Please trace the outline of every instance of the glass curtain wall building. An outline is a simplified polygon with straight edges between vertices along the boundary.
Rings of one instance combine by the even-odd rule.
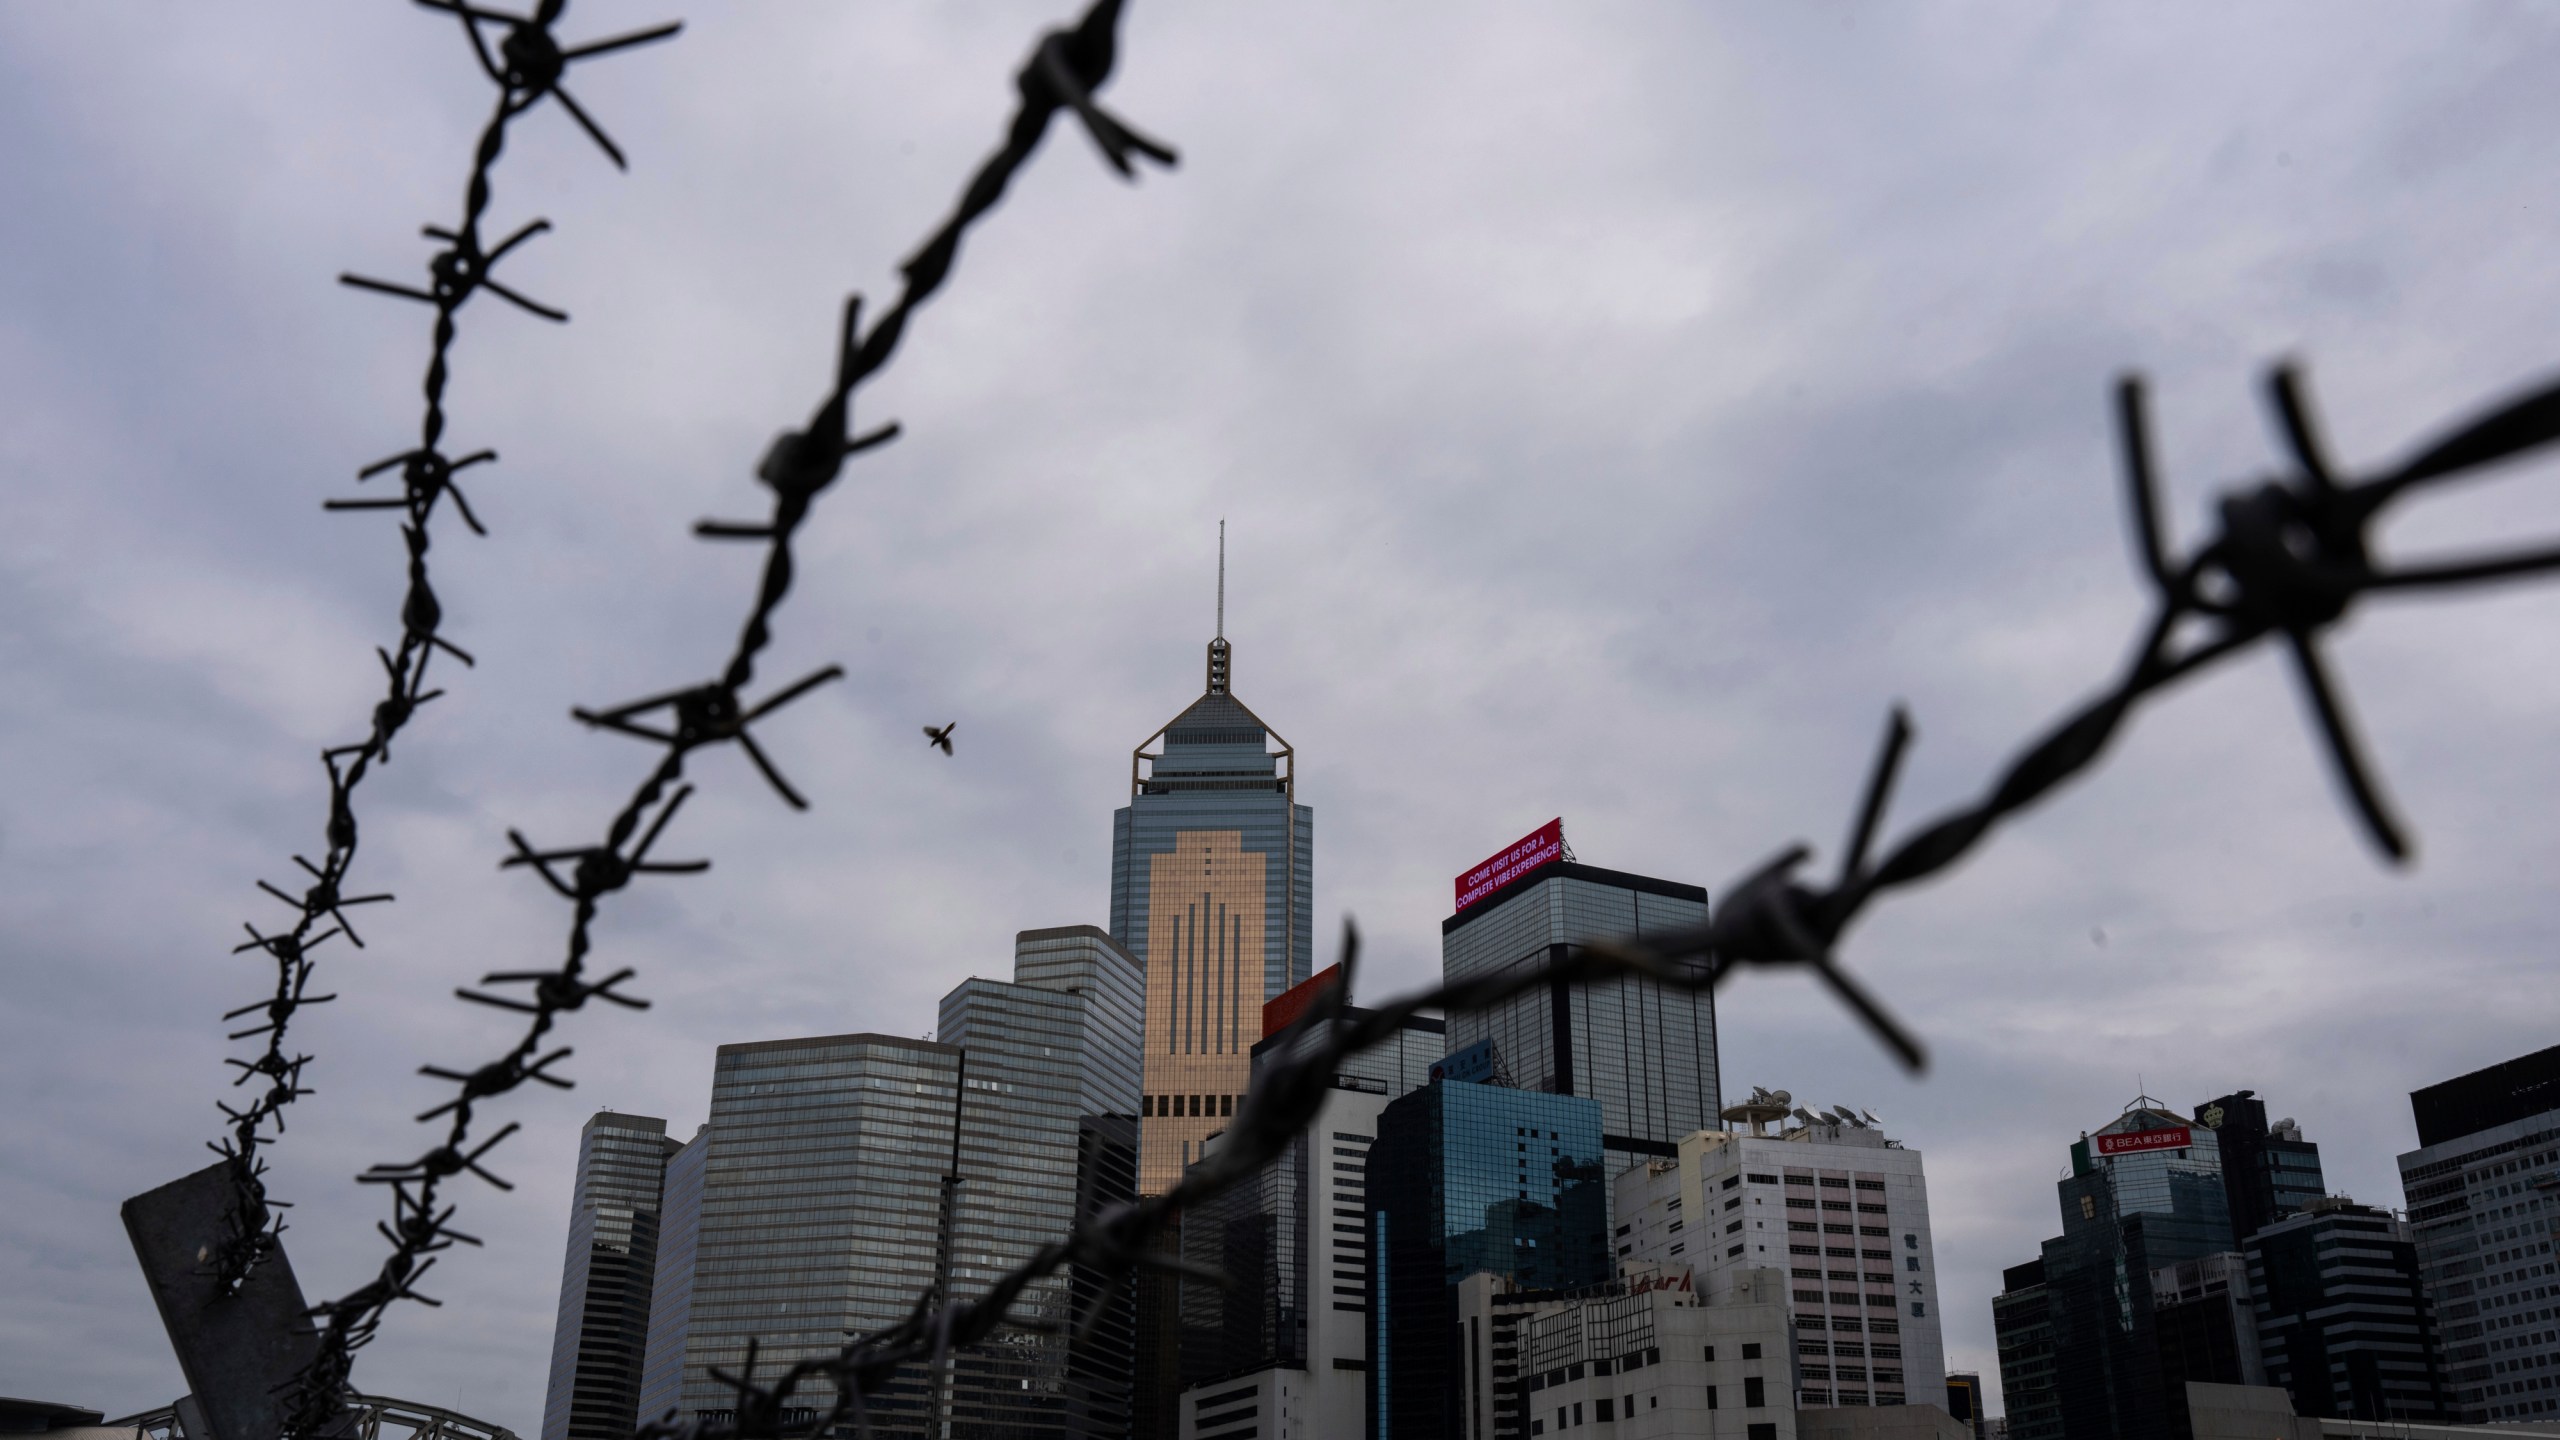
[[[1210,1135],[1221,1129],[1249,1080],[1249,1048],[1260,1039],[1260,1006],[1308,977],[1312,950],[1312,810],[1296,801],[1294,751],[1229,690],[1231,647],[1222,634],[1209,644],[1205,693],[1132,752],[1131,802],[1114,814],[1110,936],[1141,961],[1147,985],[1140,1188],[1150,1195],[1170,1189]]]
[[[1588,986],[1551,986],[1487,1010],[1450,1017],[1448,1039],[1453,1054],[1489,1040],[1518,1087],[1594,1099],[1601,1107],[1606,1165],[1611,1175],[1649,1159],[1675,1158],[1680,1138],[1717,1123],[1720,1104],[1713,992],[1669,988],[1649,979],[1626,978]],[[1454,981],[1547,962],[1587,940],[1704,925],[1709,912],[1705,889],[1557,859],[1443,921],[1443,976]]]
[[[733,1420],[734,1391],[711,1376],[712,1368],[739,1373],[754,1339],[761,1371],[836,1354],[849,1335],[886,1329],[907,1317],[920,1293],[948,1293],[964,1053],[953,1045],[874,1033],[724,1045],[717,1051],[682,1388],[684,1410]],[[916,1437],[940,1433],[936,1401],[919,1366],[873,1397],[869,1409],[878,1434]],[[791,1422],[804,1421],[833,1397],[821,1380]]]
[[[1073,1228],[1080,1203],[1097,1208],[1136,1198],[1109,1180],[1109,1144],[1108,1131],[1087,1120],[1132,1120],[1138,1097],[1142,981],[1134,959],[1092,926],[1025,932],[1017,938],[1016,981],[967,979],[942,1000],[937,1036],[965,1053],[951,1232],[950,1287],[955,1298],[971,1298]],[[947,1414],[954,1435],[1064,1435],[1074,1426],[1101,1425],[1092,1435],[1126,1431],[1129,1402],[1126,1359],[1071,1365],[1066,1336],[1075,1328],[1074,1276],[1060,1273],[1032,1284],[1013,1308],[1018,1318],[1052,1333],[1013,1332],[957,1355]]]
[[[967,1300],[1069,1229],[1080,1214],[1133,1199],[1142,981],[1134,959],[1095,927],[1067,927],[1018,935],[1014,982],[971,978],[944,997],[936,1042],[867,1034],[722,1046],[717,1063],[683,1371],[683,1409],[722,1416],[731,1393],[708,1374],[714,1365],[735,1372],[754,1336],[762,1367],[835,1353],[848,1337],[897,1325],[924,1294]],[[1016,1332],[956,1353],[942,1377],[911,1371],[870,1402],[878,1435],[1048,1437],[1126,1434],[1129,1424],[1127,1288],[1073,1271],[1032,1286],[1014,1313],[1052,1333]],[[1102,1304],[1101,1324],[1069,1336],[1079,1297]]]
[[[658,1259],[651,1293],[638,1408],[639,1417],[645,1421],[681,1407],[685,1337],[690,1313],[705,1164],[709,1149],[707,1125],[698,1128],[694,1138],[667,1159],[663,1184]]]
[[[1458,1284],[1478,1271],[1497,1275],[1522,1290],[1567,1290],[1613,1280],[1600,1101],[1581,1097],[1442,1079],[1385,1106],[1367,1156],[1365,1222],[1370,1242],[1367,1430],[1371,1440],[1434,1440],[1445,1435],[1465,1401],[1462,1356],[1456,1345]]]
[[[671,1143],[663,1119],[606,1111],[591,1117],[582,1132],[542,1432],[543,1440],[624,1440],[635,1426],[659,1242],[662,1181]]]
[[[2169,1394],[2161,1369],[2155,1328],[2153,1272],[2234,1248],[2215,1134],[2141,1096],[2118,1117],[2071,1147],[2072,1173],[2057,1185],[2065,1233],[2043,1245],[2043,1265],[2053,1330],[2055,1369],[2065,1440],[2169,1440],[2183,1420],[2184,1396]]]

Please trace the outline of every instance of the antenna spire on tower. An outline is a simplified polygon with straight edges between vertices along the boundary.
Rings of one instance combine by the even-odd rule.
[[[1206,690],[1211,694],[1225,694],[1228,690],[1230,674],[1230,647],[1223,634],[1225,562],[1224,557],[1225,522],[1222,517],[1219,532],[1216,632],[1208,647]]]

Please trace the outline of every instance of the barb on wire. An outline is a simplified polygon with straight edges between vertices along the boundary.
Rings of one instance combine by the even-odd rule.
[[[653,848],[692,791],[683,781],[687,760],[697,750],[733,742],[788,805],[806,808],[750,727],[843,672],[829,665],[752,702],[746,698],[794,572],[793,540],[818,496],[835,483],[847,458],[895,438],[895,423],[858,435],[850,424],[854,391],[892,358],[910,317],[946,280],[966,230],[997,203],[1060,109],[1072,110],[1115,170],[1129,176],[1132,153],[1171,166],[1174,153],[1106,113],[1092,99],[1113,68],[1120,0],[1097,0],[1074,28],[1045,35],[1016,80],[1021,100],[1003,142],[975,174],[949,216],[902,267],[904,284],[894,303],[866,330],[859,295],[846,302],[834,350],[832,382],[805,426],[778,436],[755,469],[773,499],[770,516],[759,522],[702,521],[695,533],[711,540],[760,540],[767,549],[760,582],[735,645],[715,678],[612,707],[571,711],[584,724],[657,745],[661,756],[595,844],[543,850],[514,830],[502,868],[526,868],[572,907],[565,959],[553,970],[492,973],[481,985],[525,984],[525,999],[459,988],[459,998],[530,1016],[521,1035],[500,1058],[470,1070],[426,1067],[422,1073],[454,1085],[451,1098],[417,1117],[445,1123],[445,1141],[414,1160],[375,1166],[358,1178],[393,1188],[395,1221],[378,1227],[392,1248],[373,1280],[343,1297],[311,1308],[321,1327],[316,1352],[285,1397],[288,1435],[310,1435],[326,1425],[347,1394],[353,1354],[378,1335],[385,1310],[402,1299],[425,1299],[414,1287],[437,1253],[459,1239],[441,1186],[466,1172],[508,1189],[480,1160],[518,1127],[513,1123],[474,1144],[476,1108],[529,1082],[568,1087],[550,1068],[571,1052],[543,1047],[558,1018],[595,997],[636,1009],[648,1003],[615,989],[634,972],[626,968],[597,983],[585,978],[592,926],[604,899],[643,875],[698,872],[710,862],[651,860]],[[490,74],[502,87],[502,116],[552,94],[618,163],[619,150],[558,83],[566,64],[672,31],[672,26],[564,52],[547,33],[561,6],[548,0],[527,20],[447,0],[419,1],[461,15]],[[440,320],[482,288],[546,314],[487,276],[507,245],[486,254],[456,239],[441,258],[454,262],[425,295],[373,284],[437,304]],[[436,458],[432,434],[424,446],[375,468],[400,463],[420,509],[452,490],[450,473],[466,464]],[[493,58],[479,34],[484,23],[508,26]],[[734,1385],[752,1391],[752,1358]]]
[[[2224,498],[2220,532],[2184,559],[2173,559],[2162,528],[2138,380],[2124,381],[2118,399],[2139,559],[2159,606],[2119,682],[2029,743],[1976,802],[1926,823],[1872,860],[1913,729],[1899,706],[1890,713],[1833,881],[1820,889],[1795,878],[1812,851],[1793,845],[1736,884],[1705,926],[1582,945],[1542,964],[1456,981],[1365,1011],[1349,1006],[1359,936],[1346,924],[1340,985],[1328,986],[1271,1051],[1218,1145],[1168,1192],[1094,1214],[966,1300],[926,1290],[904,1322],[756,1381],[753,1364],[719,1378],[735,1392],[734,1414],[651,1417],[636,1432],[647,1440],[734,1440],[749,1436],[869,1433],[866,1401],[906,1368],[939,1366],[953,1349],[1038,1325],[1009,1314],[1032,1285],[1071,1265],[1114,1280],[1147,1270],[1223,1287],[1226,1276],[1187,1263],[1155,1243],[1178,1215],[1254,1178],[1313,1121],[1345,1059],[1394,1035],[1415,1013],[1483,1011],[1524,992],[1636,976],[1681,989],[1713,989],[1744,965],[1810,970],[1910,1069],[1926,1064],[1921,1042],[1836,961],[1838,939],[1871,900],[1952,866],[2006,819],[2095,762],[2137,702],[2279,634],[2295,658],[2329,760],[2367,837],[2394,862],[2409,849],[2370,776],[2313,642],[2369,591],[2438,588],[2560,570],[2560,546],[2392,568],[2375,562],[2369,527],[2400,494],[2560,439],[2560,383],[2534,390],[2459,426],[2403,464],[2357,484],[2340,480],[2322,453],[2294,370],[2279,367],[2269,381],[2270,398],[2299,470]],[[1075,1321],[1080,1333],[1100,1320],[1098,1308]]]
[[[560,322],[568,317],[493,278],[493,266],[551,224],[533,219],[491,247],[480,238],[491,197],[491,177],[512,121],[552,94],[622,163],[622,159],[557,84],[566,63],[676,33],[673,25],[562,51],[549,32],[566,0],[544,0],[533,17],[517,18],[438,0],[419,3],[460,14],[482,64],[500,92],[478,139],[460,221],[454,227],[425,226],[425,235],[444,244],[429,261],[423,286],[344,274],[347,285],[424,303],[435,311],[417,444],[356,472],[359,483],[396,468],[402,493],[325,500],[327,511],[400,510],[408,571],[397,647],[376,649],[387,683],[362,739],[323,750],[330,807],[320,859],[291,857],[309,879],[299,892],[261,878],[257,887],[299,912],[290,929],[269,937],[252,928],[249,946],[268,952],[277,968],[270,997],[232,1011],[225,1020],[263,1011],[267,1024],[231,1035],[235,1041],[264,1035],[264,1053],[254,1060],[231,1059],[235,1086],[266,1082],[245,1106],[218,1102],[228,1133],[210,1146],[228,1161],[232,1192],[221,1239],[206,1260],[223,1294],[232,1294],[275,1250],[285,1203],[266,1194],[263,1149],[284,1132],[286,1107],[313,1091],[299,1083],[309,1055],[288,1055],[288,1030],[299,1007],[332,998],[306,994],[312,948],[338,932],[359,948],[364,943],[345,912],[350,907],[391,901],[390,893],[350,895],[346,888],[359,846],[355,794],[375,765],[390,762],[392,742],[424,704],[444,693],[428,686],[429,663],[439,651],[468,666],[474,658],[441,633],[443,612],[429,575],[430,527],[439,502],[448,498],[471,532],[487,533],[453,477],[498,457],[486,448],[452,459],[441,448],[447,421],[444,406],[459,311],[483,289],[534,315]],[[507,64],[493,63],[479,28],[495,22],[510,27],[499,48]]]

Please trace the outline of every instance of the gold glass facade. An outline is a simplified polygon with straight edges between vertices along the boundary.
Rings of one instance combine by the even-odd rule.
[[[1173,850],[1148,856],[1147,980],[1140,1189],[1155,1194],[1173,1186],[1207,1138],[1225,1128],[1250,1079],[1249,1048],[1261,1039],[1261,1009],[1269,986],[1265,952],[1266,855],[1243,848],[1241,832],[1233,830],[1179,831]]]

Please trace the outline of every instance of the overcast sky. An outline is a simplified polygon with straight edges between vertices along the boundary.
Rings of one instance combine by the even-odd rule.
[[[906,438],[856,463],[809,528],[770,672],[849,671],[762,732],[814,809],[788,812],[735,753],[710,754],[665,851],[718,864],[616,900],[597,939],[657,1007],[573,1017],[575,1092],[527,1091],[497,1110],[527,1127],[491,1158],[517,1190],[463,1189],[466,1250],[361,1358],[359,1386],[538,1430],[578,1126],[600,1105],[699,1124],[717,1044],[862,1029],[919,1035],[960,978],[1007,972],[1014,930],[1106,920],[1109,827],[1133,746],[1198,692],[1223,516],[1237,692],[1298,747],[1322,934],[1356,914],[1369,941],[1368,998],[1433,979],[1451,875],[1557,813],[1586,862],[1721,887],[1787,842],[1836,847],[1889,703],[1917,721],[1898,825],[1972,796],[2015,744],[2109,676],[2141,619],[2107,414],[2119,372],[2149,373],[2180,535],[2277,455],[2254,389],[2268,361],[2303,356],[2340,453],[2371,466],[2560,363],[2560,14],[2532,5],[1176,5],[1139,0],[1107,101],[1184,157],[1130,187],[1060,128],[863,403]],[[399,4],[26,4],[0,7],[0,607],[0,1094],[0,1391],[131,1412],[183,1389],[115,1208],[205,1161],[225,1077],[219,1013],[264,991],[237,926],[290,913],[251,888],[323,843],[322,746],[360,735],[402,581],[394,522],[317,508],[415,435],[427,313],[335,285],[337,272],[414,275],[422,223],[450,223],[489,91],[452,23]],[[840,296],[888,287],[1010,112],[1013,68],[1064,4],[719,8],[589,2],[563,28],[579,39],[683,14],[681,40],[575,71],[573,88],[633,157],[622,175],[552,106],[517,126],[498,176],[492,233],[549,216],[506,278],[575,317],[559,328],[484,301],[466,311],[450,407],[489,539],[440,520],[434,559],[459,666],[363,795],[366,951],[324,950],[332,1003],[297,1024],[317,1088],[274,1158],[306,1292],[341,1294],[378,1264],[380,1199],[352,1173],[424,1150],[422,1064],[477,1065],[508,1033],[453,986],[557,956],[564,910],[500,858],[508,826],[563,844],[593,836],[650,756],[565,714],[704,678],[744,612],[753,557],[686,538],[698,516],[755,513],[754,459],[818,398]],[[2421,856],[2405,875],[2381,868],[2346,823],[2278,657],[2261,653],[2146,710],[2104,768],[1852,932],[1846,954],[1933,1047],[1911,1079],[1801,978],[1744,977],[1720,1001],[1723,1083],[1875,1108],[1928,1161],[1951,1364],[1996,1375],[1988,1299],[2051,1232],[2067,1145],[2145,1088],[2177,1108],[2250,1086],[2321,1144],[2332,1189],[2395,1206],[2411,1088],[2555,1042],[2558,586],[2368,606],[2333,648]],[[2560,533],[2551,469],[2515,466],[2414,509],[2386,535],[2395,554]],[[955,760],[928,752],[917,726],[957,719]]]

